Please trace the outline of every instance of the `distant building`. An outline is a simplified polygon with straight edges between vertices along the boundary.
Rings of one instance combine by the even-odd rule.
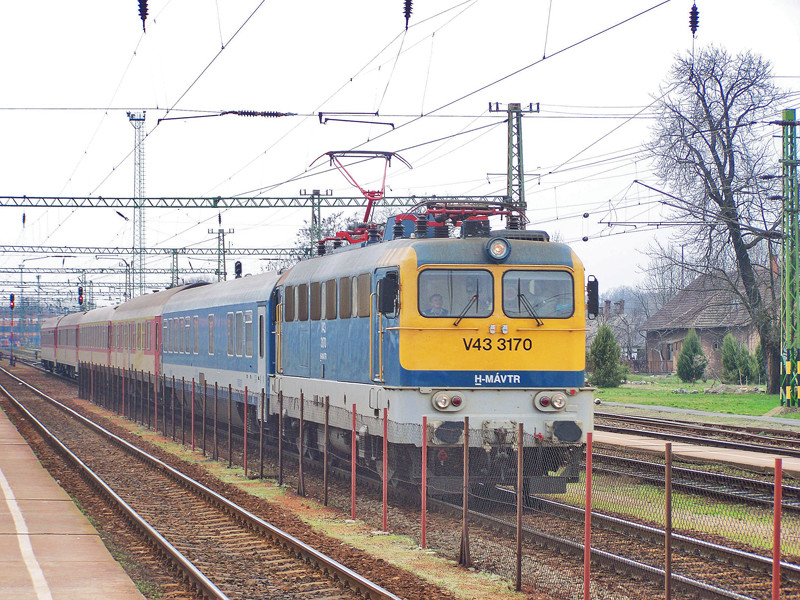
[[[727,282],[711,275],[701,275],[681,291],[642,325],[646,340],[647,372],[654,374],[668,374],[676,372],[677,357],[680,353],[684,339],[690,329],[696,329],[702,349],[709,362],[706,373],[712,377],[721,375],[721,351],[723,338],[729,333],[753,354],[760,340],[759,336],[750,316],[738,296]],[[772,297],[766,284],[769,273],[760,269],[759,274],[764,281],[762,296],[766,301]]]

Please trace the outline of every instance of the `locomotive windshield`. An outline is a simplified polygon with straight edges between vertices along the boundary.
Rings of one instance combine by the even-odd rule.
[[[533,319],[548,318],[567,318],[573,315],[574,309],[573,279],[569,273],[560,271],[520,271],[515,270],[504,273],[502,281],[503,291],[503,311],[508,317]]]
[[[471,317],[489,317],[493,310],[493,279],[490,272],[483,270],[427,269],[419,273],[418,304],[420,314],[429,317],[450,317],[454,316]]]

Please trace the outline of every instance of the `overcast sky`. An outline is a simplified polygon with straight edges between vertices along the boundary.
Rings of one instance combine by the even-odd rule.
[[[415,0],[407,32],[401,1],[150,0],[145,34],[136,2],[29,0],[3,5],[0,72],[0,196],[132,196],[134,130],[125,112],[146,109],[145,196],[295,196],[302,190],[330,189],[334,195],[353,196],[359,193],[323,161],[309,165],[329,150],[364,149],[398,152],[413,168],[394,160],[389,170],[387,195],[500,194],[505,192],[506,115],[488,112],[489,102],[540,103],[541,111],[524,118],[524,160],[530,228],[544,229],[573,245],[603,289],[636,282],[646,257],[636,252],[651,243],[655,231],[606,226],[607,221],[660,220],[660,210],[652,192],[633,183],[635,179],[659,187],[640,145],[649,138],[650,106],[676,54],[713,43],[735,53],[749,48],[771,60],[778,83],[790,91],[800,89],[800,4],[795,0],[697,0],[701,25],[694,41],[688,27],[691,0],[619,0]],[[132,246],[132,210],[125,221],[111,209],[2,209],[0,228],[4,245]],[[306,209],[233,209],[222,212],[222,226],[235,230],[227,239],[237,247],[286,247],[294,244],[296,231],[310,215]],[[148,246],[216,246],[217,211],[150,209],[146,214]],[[91,266],[93,256],[29,260],[33,255],[9,254],[0,257],[0,267]],[[318,121],[318,111],[376,112],[393,126]],[[273,110],[298,114],[278,119],[230,117],[157,121],[161,118],[192,116],[226,110]],[[352,169],[361,186],[378,187],[383,164],[373,161]],[[245,271],[258,272],[267,263],[245,258]],[[19,281],[19,276],[2,275],[3,282]],[[216,266],[191,258],[192,266]]]

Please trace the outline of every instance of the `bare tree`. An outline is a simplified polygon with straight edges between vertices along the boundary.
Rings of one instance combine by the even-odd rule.
[[[777,112],[777,104],[787,96],[772,83],[770,62],[749,51],[734,57],[714,46],[699,50],[696,57],[677,56],[657,104],[657,117],[650,148],[655,158],[656,174],[674,192],[663,201],[680,227],[673,241],[682,248],[694,269],[717,277],[739,296],[758,331],[767,360],[770,393],[777,393],[780,347],[776,300],[779,296],[779,281],[775,281],[773,265],[780,240],[781,204],[772,199],[774,181],[763,177],[776,171],[777,159],[770,143],[775,128],[766,122]],[[760,263],[767,280],[755,273]]]

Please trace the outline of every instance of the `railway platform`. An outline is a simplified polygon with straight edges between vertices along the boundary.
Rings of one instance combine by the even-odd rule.
[[[673,455],[683,456],[693,460],[746,466],[754,470],[769,473],[773,472],[776,458],[781,458],[784,475],[800,479],[800,458],[782,456],[777,453],[735,450],[709,445],[672,442]],[[634,405],[604,402],[601,406],[630,409],[631,414],[649,414],[662,413],[658,416],[670,418],[682,418],[686,420],[689,415],[717,416],[721,421],[751,426],[755,423],[762,423],[766,426],[780,424],[789,428],[800,428],[800,421],[769,417],[745,416],[678,409],[667,407]],[[665,445],[664,440],[632,434],[624,434],[601,431],[595,431],[593,435],[594,442],[637,448],[648,451],[663,453]]]
[[[11,600],[73,600],[95,598],[126,600],[143,599],[133,582],[105,548],[97,532],[81,513],[65,492],[45,470],[4,412],[0,410],[0,598]]]

